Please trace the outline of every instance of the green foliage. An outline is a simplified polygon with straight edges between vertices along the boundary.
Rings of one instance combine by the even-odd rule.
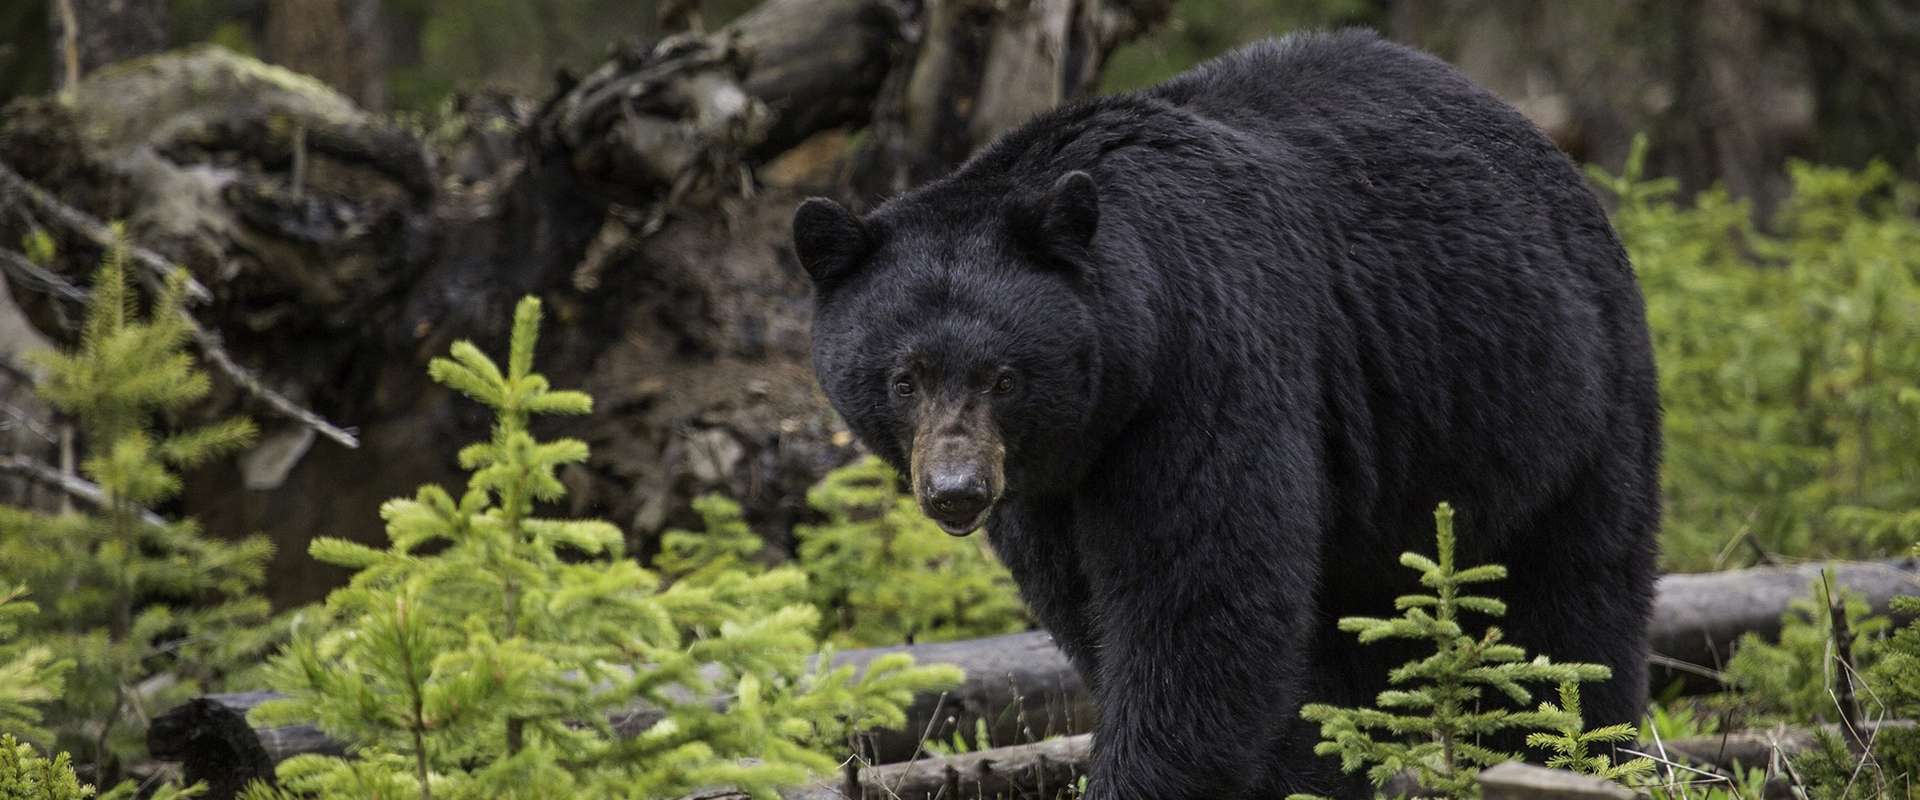
[[[1270,0],[1182,0],[1174,4],[1168,22],[1117,48],[1102,72],[1102,87],[1106,92],[1140,88],[1159,83],[1199,62],[1256,39],[1304,29],[1329,29],[1357,25],[1381,26],[1386,22],[1384,4],[1371,0],[1293,0],[1287,3]]]
[[[76,420],[88,453],[79,470],[101,493],[96,513],[49,515],[0,506],[0,559],[8,585],[17,582],[48,605],[32,619],[18,622],[30,652],[53,653],[74,666],[47,712],[57,738],[50,749],[76,752],[92,765],[94,779],[111,783],[124,762],[143,757],[143,723],[153,712],[192,695],[250,660],[268,643],[259,625],[269,613],[265,601],[249,594],[259,583],[270,546],[261,538],[230,542],[206,538],[190,520],[164,520],[148,511],[180,491],[179,471],[231,452],[248,443],[254,427],[238,418],[189,428],[178,421],[209,391],[209,383],[184,348],[190,332],[181,312],[185,274],[176,274],[142,318],[136,293],[129,285],[124,246],[113,247],[95,279],[78,349],[38,356],[48,375],[39,390],[52,406]],[[146,680],[163,672],[172,680],[156,683]]]
[[[1768,791],[1769,772],[1764,766],[1754,767],[1736,765],[1730,772],[1731,777],[1708,777],[1686,773],[1688,779],[1647,787],[1653,800],[1757,800],[1771,796]]]
[[[44,717],[37,707],[61,696],[65,674],[73,667],[70,661],[55,659],[50,648],[44,645],[17,641],[21,624],[39,611],[36,605],[22,600],[26,587],[16,586],[0,594],[0,728],[32,740],[49,741],[52,735],[39,726]]]
[[[296,626],[291,644],[269,667],[270,683],[288,696],[253,712],[262,725],[308,720],[352,746],[356,759],[303,755],[279,766],[280,790],[256,786],[250,797],[675,797],[701,786],[731,784],[761,798],[836,764],[819,751],[857,726],[900,725],[914,693],[951,686],[961,677],[952,667],[914,667],[906,656],[877,660],[859,677],[849,668],[829,669],[812,636],[819,614],[805,603],[805,577],[792,568],[755,572],[719,565],[739,551],[738,535],[707,549],[704,563],[687,547],[671,563],[684,569],[670,585],[621,555],[622,535],[607,522],[538,517],[535,507],[565,494],[555,470],[587,459],[587,445],[573,439],[537,441],[527,428],[532,416],[589,412],[587,395],[553,389],[532,368],[540,305],[530,298],[518,307],[505,370],[465,341],[429,366],[432,377],[493,409],[497,419],[490,439],[460,451],[470,484],[458,498],[434,485],[382,507],[390,543],[383,550],[328,537],[313,541],[311,553],[323,561],[359,569],[349,585],[328,596],[324,619]],[[608,717],[638,703],[657,709],[658,719],[633,736],[617,734]]]
[[[1829,608],[1828,588],[1833,584],[1830,575],[1813,584],[1810,595],[1794,600],[1781,618],[1782,628],[1778,642],[1770,642],[1751,632],[1742,635],[1725,670],[1732,684],[1741,688],[1761,712],[1777,714],[1791,722],[1840,719],[1835,697],[1836,682],[1844,678],[1836,661],[1833,616]],[[1866,601],[1853,592],[1841,592],[1853,670],[1865,670],[1877,660],[1880,640],[1890,624],[1886,618],[1872,614]]]
[[[1872,614],[1866,603],[1857,596],[1843,594],[1844,617],[1849,638],[1845,654],[1836,645],[1837,636],[1827,590],[1831,577],[1815,584],[1810,596],[1796,600],[1783,618],[1779,643],[1769,643],[1750,633],[1744,637],[1726,669],[1732,681],[1744,691],[1743,700],[1791,724],[1844,719],[1836,704],[1842,669],[1851,675],[1862,721],[1920,717],[1920,621],[1887,635],[1889,620]],[[1897,727],[1874,728],[1865,753],[1844,734],[1818,728],[1813,746],[1791,760],[1794,780],[1810,797],[1854,799],[1906,796],[1920,772],[1920,731]],[[1902,597],[1894,599],[1894,612],[1906,618],[1920,613],[1920,598]]]
[[[1870,758],[1861,758],[1840,735],[1821,735],[1815,748],[1794,761],[1794,766],[1807,785],[1811,796],[1858,798],[1909,796],[1920,777],[1920,730],[1888,726],[1874,730]],[[1892,602],[1895,615],[1916,620],[1883,641],[1876,651],[1877,659],[1866,670],[1867,693],[1874,704],[1868,708],[1873,718],[1910,720],[1920,717],[1920,597],[1898,597]]]
[[[1658,358],[1665,418],[1665,557],[1674,569],[1721,567],[1731,539],[1745,532],[1766,549],[1809,556],[1858,556],[1900,551],[1920,537],[1920,219],[1920,190],[1879,162],[1855,171],[1795,163],[1788,169],[1794,189],[1768,234],[1755,229],[1748,206],[1716,188],[1681,204],[1673,180],[1644,177],[1645,140],[1641,140],[1618,178],[1593,169],[1592,179],[1619,200],[1615,220],[1644,288]]]
[[[1658,703],[1651,706],[1648,715],[1648,726],[1660,742],[1717,734],[1721,729],[1720,718],[1705,712],[1693,705]]]
[[[96,796],[94,787],[80,783],[72,768],[69,755],[62,752],[52,759],[42,758],[28,745],[17,740],[12,733],[0,734],[0,800],[82,800]]]
[[[1902,718],[1920,718],[1920,596],[1894,597],[1892,611],[1899,617],[1916,620],[1889,637],[1881,651],[1881,659],[1870,668],[1868,679],[1878,698]]]
[[[1514,710],[1497,701],[1502,697],[1519,707],[1532,701],[1524,682],[1571,683],[1606,679],[1611,673],[1604,665],[1552,662],[1542,655],[1528,660],[1522,648],[1502,642],[1499,628],[1489,627],[1479,637],[1468,634],[1460,622],[1463,611],[1494,617],[1505,615],[1505,603],[1495,598],[1462,593],[1466,587],[1505,578],[1505,567],[1491,564],[1458,569],[1454,562],[1453,509],[1444,503],[1436,511],[1438,561],[1413,552],[1402,554],[1400,563],[1421,573],[1420,583],[1434,593],[1400,596],[1394,603],[1404,614],[1392,619],[1350,617],[1339,620],[1340,629],[1356,634],[1362,645],[1392,638],[1427,642],[1434,646],[1434,654],[1398,667],[1388,674],[1393,688],[1379,694],[1376,708],[1344,708],[1312,703],[1302,708],[1300,716],[1320,724],[1322,740],[1314,749],[1319,756],[1340,756],[1343,771],[1364,769],[1377,786],[1404,771],[1414,771],[1422,786],[1457,796],[1474,796],[1479,768],[1518,758],[1482,745],[1480,739],[1500,732],[1537,730],[1578,731],[1581,727],[1576,707],[1560,708],[1546,704],[1533,711]]]
[[[1016,632],[1028,627],[1028,619],[1009,572],[985,549],[984,537],[957,538],[945,534],[920,511],[892,469],[877,458],[870,456],[829,474],[807,493],[810,506],[825,516],[823,524],[796,526],[799,566],[809,574],[810,600],[828,616],[834,642],[852,646],[944,641]]]
[[[806,574],[807,599],[824,614],[820,633],[835,645],[857,647],[942,641],[1017,632],[1029,625],[1010,575],[985,549],[980,537],[956,538],[942,533],[900,488],[898,475],[880,460],[870,456],[832,472],[808,492],[808,503],[826,519],[821,524],[796,526],[798,545],[795,565]],[[655,566],[675,581],[733,570],[758,570],[751,560],[763,544],[741,518],[739,506],[726,498],[706,497],[694,503],[706,523],[704,532],[668,531]]]
[[[1652,774],[1657,764],[1652,759],[1643,757],[1617,763],[1608,754],[1592,752],[1596,746],[1609,749],[1616,745],[1634,743],[1639,735],[1636,725],[1622,723],[1583,731],[1578,683],[1566,682],[1559,685],[1560,704],[1541,703],[1540,712],[1558,719],[1553,733],[1539,732],[1528,734],[1527,745],[1553,753],[1546,762],[1548,767],[1561,768],[1622,783],[1644,779]]]
[[[1792,759],[1793,774],[1806,796],[1828,800],[1881,800],[1898,797],[1912,797],[1915,781],[1920,778],[1920,733],[1910,729],[1885,728],[1874,731],[1870,749],[1864,754],[1851,745],[1845,735],[1826,729],[1815,730],[1813,746]]]

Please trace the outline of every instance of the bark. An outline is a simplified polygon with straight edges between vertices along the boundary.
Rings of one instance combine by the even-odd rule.
[[[1769,640],[1776,638],[1780,629],[1779,619],[1793,600],[1808,596],[1814,585],[1822,581],[1822,563],[1788,567],[1766,567],[1728,572],[1666,576],[1660,580],[1651,630],[1651,650],[1656,657],[1653,684],[1656,692],[1674,681],[1684,681],[1694,689],[1720,688],[1711,681],[1703,682],[1700,668],[1716,672],[1727,660],[1742,635],[1750,632]],[[1877,614],[1888,614],[1893,596],[1920,594],[1920,561],[1909,558],[1884,561],[1835,564],[1835,586],[1862,594]]]
[[[1614,782],[1566,771],[1510,761],[1487,769],[1481,773],[1479,782],[1483,792],[1483,800],[1632,800],[1639,795],[1634,791]]]
[[[923,6],[911,0],[770,0],[723,29],[623,45],[599,68],[563,81],[540,103],[492,94],[460,98],[457,123],[426,136],[396,127],[319,82],[208,47],[116,66],[74,86],[70,102],[23,99],[0,118],[0,160],[60,201],[97,219],[124,219],[135,243],[188,267],[213,298],[195,312],[240,367],[294,406],[358,431],[358,449],[328,441],[226,380],[206,413],[253,412],[265,429],[258,449],[192,474],[178,509],[222,536],[264,532],[277,544],[267,586],[280,606],[318,598],[343,577],[306,556],[306,541],[320,532],[377,542],[379,502],[422,483],[457,484],[456,444],[485,437],[479,409],[425,380],[424,363],[461,337],[498,350],[514,299],[541,294],[554,315],[539,360],[555,383],[594,392],[599,414],[552,427],[594,445],[593,461],[568,473],[570,513],[604,517],[628,529],[632,551],[646,558],[662,529],[699,524],[689,500],[716,491],[742,501],[749,521],[780,549],[804,508],[804,490],[855,450],[815,386],[808,359],[809,287],[786,246],[791,209],[804,194],[831,193],[856,206],[872,201],[855,174],[903,175],[904,107],[888,92],[913,83],[926,51],[976,34],[1009,42],[968,63],[985,75],[1015,76],[1050,52],[1069,52],[1075,76],[1096,75],[1105,50],[1166,13],[1167,0],[1074,0],[1013,4],[972,19],[986,30],[929,34]],[[55,275],[82,288],[101,251],[97,238],[13,194],[0,193],[0,244],[44,228],[59,244]],[[983,138],[1090,83],[1053,81],[1041,93],[1007,76],[987,118],[975,108],[952,118],[971,138],[936,162],[914,161],[919,176],[945,170]],[[57,339],[71,335],[68,301],[13,286],[34,326]]]
[[[964,685],[944,695],[919,697],[909,711],[907,725],[896,731],[871,731],[860,736],[857,762],[885,764],[910,760],[922,752],[922,737],[945,741],[958,732],[970,740],[978,720],[986,722],[990,742],[1031,742],[1090,731],[1096,711],[1068,660],[1042,631],[959,642],[853,650],[836,655],[835,662],[862,668],[880,655],[905,651],[921,663],[952,663],[968,674]],[[1715,665],[1745,633],[1777,637],[1780,616],[1820,578],[1820,565],[1786,568],[1762,568],[1714,574],[1665,576],[1659,583],[1651,640],[1654,654],[1681,654]],[[150,734],[149,747],[158,757],[183,761],[190,779],[226,780],[228,772],[274,763],[303,752],[335,752],[341,747],[308,726],[257,730],[250,741],[244,732],[246,710],[271,697],[270,693],[206,696],[160,716]],[[1920,585],[1920,561],[1908,560],[1837,565],[1835,584],[1863,595],[1882,614],[1895,594],[1913,594]],[[655,710],[636,707],[612,716],[621,731],[638,732],[659,719]],[[942,770],[902,769],[862,785],[893,785],[895,779],[937,783],[947,780]],[[1003,760],[967,761],[962,775],[980,775],[980,763],[998,764],[996,781],[1013,779]],[[1693,673],[1656,670],[1652,685],[1658,690]],[[1051,785],[1066,772],[1047,771],[1044,777]],[[1048,761],[1047,770],[1066,768]]]
[[[54,88],[68,87],[95,70],[112,63],[161,51],[167,47],[167,0],[49,0],[48,18],[52,43]]]
[[[1034,798],[1044,800],[1073,795],[1067,793],[1087,771],[1091,748],[1091,735],[1079,735],[1023,745],[998,748],[948,757],[934,757],[905,763],[852,769],[840,778],[781,792],[782,800],[933,800],[940,798]],[[724,790],[693,795],[682,800],[745,800],[746,794]]]

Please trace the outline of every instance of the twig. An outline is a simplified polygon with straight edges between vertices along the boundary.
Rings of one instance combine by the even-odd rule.
[[[78,479],[76,459],[76,444],[77,438],[74,424],[64,423],[59,426],[58,435],[58,473],[63,483]],[[59,506],[59,512],[64,515],[73,513],[73,498],[70,493],[62,493]]]
[[[1648,657],[1648,663],[1653,666],[1663,667],[1678,672],[1684,672],[1700,676],[1724,685],[1732,683],[1724,672],[1668,656],[1652,652]]]
[[[358,448],[359,441],[354,430],[338,427],[313,412],[302,407],[282,394],[266,386],[259,378],[236,362],[224,348],[218,335],[188,316],[187,321],[191,336],[207,361],[236,384],[282,415],[304,424],[324,436],[350,449]]]
[[[8,403],[0,402],[0,427],[0,431],[23,430],[51,445],[58,445],[61,439],[56,432],[37,423],[28,412]]]
[[[79,60],[78,27],[78,20],[72,0],[59,0],[57,7],[60,19],[62,59],[64,70],[64,79],[61,86],[62,93],[71,93],[79,82],[81,75]]]
[[[13,285],[75,303],[84,304],[88,297],[87,291],[74,285],[61,276],[34,263],[24,256],[9,249],[0,248],[0,272],[6,273]]]
[[[99,508],[107,508],[109,501],[104,490],[98,485],[76,476],[62,475],[58,469],[25,456],[13,455],[0,455],[0,473],[10,473],[38,481],[63,492],[67,495]],[[149,525],[163,526],[167,524],[167,520],[143,508],[140,512],[141,519]]]
[[[1836,666],[1834,698],[1840,714],[1842,727],[1855,745],[1864,746],[1859,730],[1861,709],[1856,697],[1852,672],[1853,668],[1852,637],[1843,597],[1833,583],[1831,571],[1822,574],[1822,586],[1827,596],[1831,624],[1832,664]]]
[[[4,162],[0,162],[0,196],[15,195],[22,198],[43,216],[84,237],[103,250],[114,248],[116,237],[110,227],[92,215],[68,205],[23,177]],[[124,243],[128,257],[153,277],[163,282],[174,272],[174,266],[171,261],[154,252],[130,243]],[[185,288],[188,299],[198,304],[213,300],[210,290],[196,280],[188,277]]]

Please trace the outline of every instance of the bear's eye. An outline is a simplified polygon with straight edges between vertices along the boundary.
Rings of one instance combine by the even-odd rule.
[[[1014,379],[1011,373],[1002,373],[997,379],[992,387],[993,393],[999,395],[1005,395],[1010,393],[1014,386]]]
[[[902,397],[907,397],[914,394],[915,388],[911,378],[906,376],[902,376],[895,379],[892,385],[892,389],[895,395]]]

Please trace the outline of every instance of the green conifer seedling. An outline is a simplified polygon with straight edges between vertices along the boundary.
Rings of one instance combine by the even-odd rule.
[[[986,549],[979,537],[959,539],[943,534],[916,506],[891,467],[869,455],[833,471],[807,492],[808,505],[823,517],[820,523],[796,526],[797,551],[793,564],[804,573],[808,600],[824,614],[819,634],[837,646],[861,647],[944,641],[1017,632],[1028,627],[1028,619],[1009,572]],[[662,552],[655,563],[665,576],[677,582],[705,580],[707,575],[763,571],[750,561],[763,545],[742,518],[739,504],[720,496],[707,496],[694,502],[705,523],[703,531],[670,531],[664,534]]]
[[[797,570],[700,569],[688,555],[689,572],[669,585],[622,554],[622,534],[607,522],[542,517],[536,508],[565,494],[558,469],[587,459],[587,445],[574,439],[537,440],[527,426],[534,416],[589,413],[588,396],[552,388],[532,367],[540,305],[530,297],[517,307],[505,370],[465,341],[429,365],[432,378],[492,408],[496,421],[489,439],[460,451],[460,462],[472,475],[459,496],[432,485],[382,507],[389,543],[384,549],[323,537],[310,546],[315,558],[359,570],[318,614],[296,626],[290,646],[269,666],[269,683],[287,696],[252,712],[262,725],[309,720],[353,748],[354,759],[301,755],[279,766],[280,788],[254,787],[249,797],[417,797],[421,798],[676,797],[701,787],[732,785],[759,799],[836,764],[821,751],[856,727],[900,724],[915,693],[951,686],[961,678],[951,667],[915,667],[907,657],[876,660],[863,674],[829,668],[812,635],[819,616],[804,600],[805,579]],[[744,547],[730,539],[706,549],[729,554]],[[613,717],[640,728],[615,731]]]
[[[201,692],[206,684],[240,668],[268,644],[266,600],[251,594],[261,581],[271,546],[259,536],[234,543],[206,537],[191,520],[166,520],[150,511],[180,491],[180,471],[242,448],[255,431],[244,418],[187,428],[178,422],[211,388],[185,347],[191,331],[182,312],[185,272],[175,273],[144,316],[128,278],[124,243],[115,243],[95,277],[78,348],[36,356],[47,374],[38,391],[54,408],[75,419],[87,454],[79,465],[82,475],[100,487],[101,503],[89,513],[50,515],[0,506],[0,563],[46,605],[40,614],[22,625],[26,639],[74,663],[59,699],[46,710],[57,740],[51,749],[77,752],[99,782],[113,782],[122,764],[144,756],[144,732],[138,723],[160,709]],[[163,671],[173,679],[154,692],[146,679]]]
[[[20,625],[38,611],[37,606],[23,599],[26,592],[24,585],[8,589],[0,586],[0,729],[33,740],[49,742],[52,734],[40,726],[44,716],[38,707],[59,697],[63,689],[64,676],[72,666],[70,661],[56,660],[50,648],[43,644],[19,641]]]
[[[1499,599],[1465,593],[1468,587],[1505,578],[1506,569],[1498,564],[1456,568],[1452,507],[1444,503],[1436,509],[1437,560],[1412,552],[1402,554],[1400,563],[1421,573],[1420,583],[1434,593],[1400,596],[1394,603],[1403,615],[1390,619],[1351,617],[1339,620],[1340,629],[1356,634],[1362,644],[1397,638],[1431,643],[1435,653],[1390,671],[1392,688],[1377,695],[1376,708],[1345,708],[1310,703],[1301,709],[1302,717],[1320,724],[1323,741],[1314,748],[1319,756],[1339,756],[1343,770],[1350,773],[1365,768],[1374,785],[1381,785],[1403,771],[1413,771],[1422,786],[1454,796],[1473,796],[1479,768],[1519,758],[1481,744],[1486,738],[1502,732],[1580,728],[1566,710],[1549,706],[1522,711],[1532,698],[1524,683],[1562,683],[1605,680],[1611,673],[1604,665],[1554,662],[1543,656],[1528,659],[1521,647],[1503,642],[1500,630],[1492,626],[1476,637],[1463,626],[1464,611],[1497,618],[1507,611]]]
[[[1605,726],[1590,730],[1583,729],[1578,683],[1566,682],[1559,685],[1560,704],[1542,703],[1540,712],[1560,718],[1554,733],[1537,732],[1527,735],[1527,745],[1553,753],[1546,762],[1548,767],[1559,768],[1623,783],[1639,780],[1651,775],[1657,766],[1651,758],[1642,757],[1616,763],[1609,755],[1594,750],[1621,744],[1632,744],[1637,740],[1638,730],[1635,725],[1624,723]]]
[[[12,733],[0,734],[0,800],[84,800],[95,796],[94,787],[80,783],[72,768],[69,755],[63,752],[51,759],[40,757],[32,747],[17,740]]]

